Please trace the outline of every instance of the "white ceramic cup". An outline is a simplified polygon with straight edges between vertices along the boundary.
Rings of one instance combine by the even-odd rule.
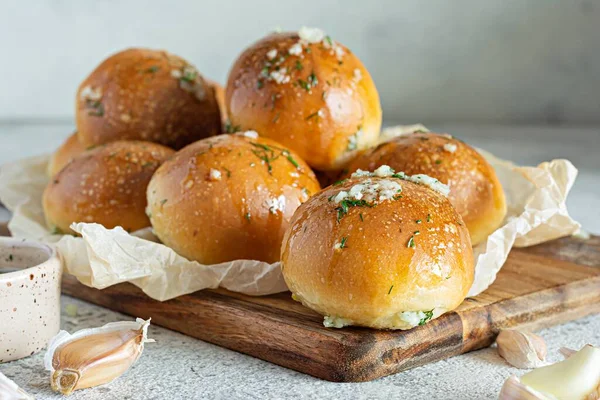
[[[60,301],[62,266],[62,260],[54,249],[46,245],[33,241],[12,238],[0,237],[0,363],[9,361],[29,356],[45,348],[51,338],[58,333],[60,325]]]

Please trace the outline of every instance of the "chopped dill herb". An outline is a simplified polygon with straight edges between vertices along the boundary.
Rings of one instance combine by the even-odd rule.
[[[295,69],[299,71],[300,71],[303,69],[302,62],[301,64],[300,60],[296,60]]]
[[[410,237],[408,241],[407,246],[409,248],[414,248],[415,246],[414,239],[414,235]]]
[[[257,81],[257,89],[260,89],[264,87],[264,82],[260,79],[258,80]]]
[[[225,170],[228,178],[231,177],[231,171],[228,169],[224,167],[223,166],[223,170]]]
[[[433,310],[429,310],[431,311],[424,311],[425,317],[420,320],[419,325],[420,326],[422,326],[433,318]]]
[[[228,119],[225,124],[225,132],[228,133],[233,133],[238,132],[241,130],[241,126],[239,125],[232,125],[230,121]]]
[[[431,214],[427,214],[427,222],[431,222],[432,221]]]
[[[278,121],[280,117],[280,113],[278,111],[272,121],[274,123]]]
[[[341,179],[343,180],[339,180],[333,183],[333,186],[338,186],[346,182],[348,180],[346,179]]]
[[[362,213],[359,213],[359,215],[361,222],[364,222],[364,218]]]
[[[318,110],[317,112],[312,113],[308,116],[307,116],[305,120],[309,120],[315,117],[318,117],[318,112],[319,114]]]
[[[348,247],[346,246],[347,238],[348,237],[342,237],[340,244],[340,249]]]
[[[437,159],[435,162],[435,164],[439,164],[438,165],[442,163],[442,160],[441,159]]]
[[[325,40],[331,47],[333,44],[333,42],[330,36],[328,35],[326,37],[325,35]]]
[[[144,72],[149,73],[153,73],[157,72],[160,68],[158,66],[154,65],[155,66],[152,66],[146,69]]]
[[[391,285],[391,286],[388,292],[388,295],[391,294],[392,290],[394,286],[395,285]]]
[[[374,204],[369,203],[365,200],[345,199],[340,202],[338,207],[335,209],[337,212],[337,223],[347,214],[350,207],[374,207]]]
[[[416,230],[418,231],[414,231],[414,235],[419,235],[420,233],[420,231]]]
[[[422,220],[421,219],[417,219],[415,222],[418,224],[422,223]]]
[[[251,216],[252,215],[248,212],[247,212],[244,217],[245,217],[245,219],[249,222],[250,222]]]

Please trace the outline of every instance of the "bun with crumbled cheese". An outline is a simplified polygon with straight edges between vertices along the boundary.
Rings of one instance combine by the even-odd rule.
[[[242,130],[252,129],[294,150],[312,167],[319,170],[338,170],[360,151],[376,144],[382,121],[382,114],[378,92],[369,73],[359,59],[351,51],[316,28],[303,28],[297,33],[278,33],[269,35],[250,46],[240,55],[230,71],[226,89],[226,103],[231,125]]]
[[[81,143],[78,138],[77,131],[67,138],[55,152],[51,156],[47,168],[47,173],[49,177],[55,176],[66,165],[74,158],[86,150],[86,148]]]
[[[70,229],[70,225],[75,222],[98,223],[109,229],[119,226],[130,232],[150,226],[150,222],[145,214],[146,198],[146,188],[151,177],[161,163],[175,152],[171,149],[155,143],[138,141],[117,141],[85,151],[76,157],[51,179],[43,194],[43,205],[45,217],[49,228],[55,233],[73,233]]]
[[[372,149],[359,156],[348,166],[349,174],[358,169],[373,171],[383,164],[408,174],[425,174],[437,179],[450,187],[449,200],[461,216],[470,232],[472,244],[477,245],[500,226],[506,214],[506,203],[503,189],[492,166],[472,147],[448,134],[417,132],[418,133],[399,136]]]
[[[408,329],[423,324],[459,306],[466,296],[474,278],[474,260],[468,231],[461,218],[444,194],[446,187],[434,179],[397,173],[387,166],[383,166],[372,173],[359,171],[350,178],[323,190],[298,208],[284,239],[281,256],[283,276],[295,299],[324,316],[324,326],[339,328],[348,325],[388,329]]]
[[[79,86],[76,96],[76,123],[80,140],[85,147],[102,144],[118,140],[144,140],[158,143],[177,149],[200,139],[221,133],[221,117],[214,90],[200,74],[195,67],[182,58],[164,51],[136,48],[131,48],[112,55],[102,62]]]
[[[313,194],[320,190],[319,184],[310,168],[296,153],[269,139],[261,138],[254,132],[244,132],[243,134],[223,135],[205,139],[187,146],[159,168],[152,179],[147,190],[148,212],[154,231],[161,241],[184,257],[206,264],[213,264],[240,259],[245,259],[274,262],[279,260],[282,237],[295,210]]]

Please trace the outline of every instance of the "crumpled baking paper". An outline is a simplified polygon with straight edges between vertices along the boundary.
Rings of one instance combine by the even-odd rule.
[[[4,165],[0,169],[0,199],[14,214],[8,226],[13,236],[54,243],[65,260],[66,270],[84,284],[100,289],[122,282],[129,282],[139,287],[151,298],[162,301],[203,289],[220,287],[250,295],[264,295],[287,291],[278,263],[272,264],[250,260],[239,260],[213,265],[203,265],[180,256],[167,246],[160,244],[149,228],[129,234],[121,228],[107,229],[98,224],[78,223],[72,226],[82,237],[53,235],[45,225],[41,198],[48,179],[46,169],[49,156],[39,156]],[[572,234],[580,228],[579,224],[569,217],[565,204],[566,198],[577,176],[577,169],[567,160],[554,160],[535,167],[520,167],[481,151],[495,169],[502,184],[507,198],[508,212],[503,225],[490,235],[487,240],[474,248],[476,263],[475,281],[468,296],[475,296],[491,285],[513,246],[524,247]],[[427,131],[422,125],[387,128],[381,135],[386,139],[420,130]]]

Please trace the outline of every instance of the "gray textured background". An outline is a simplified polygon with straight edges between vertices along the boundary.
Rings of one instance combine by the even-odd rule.
[[[244,0],[196,1],[109,0],[97,1],[38,0],[34,2],[0,0],[0,120],[59,119],[68,121],[72,117],[74,92],[79,82],[108,54],[129,46],[163,48],[189,59],[207,76],[223,82],[234,59],[243,48],[275,27],[296,30],[302,25],[321,27],[360,56],[374,77],[380,91],[386,121],[435,123],[439,121],[550,124],[587,124],[600,122],[600,0],[468,0],[458,1],[436,0],[365,0],[248,1]]]

